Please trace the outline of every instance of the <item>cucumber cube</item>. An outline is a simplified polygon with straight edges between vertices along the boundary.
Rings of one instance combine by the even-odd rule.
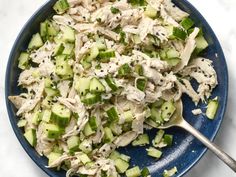
[[[92,78],[90,82],[90,88],[89,89],[91,93],[95,93],[104,92],[105,90],[105,88],[103,84],[96,78]]]
[[[56,139],[60,137],[62,131],[61,130],[58,125],[52,124],[45,124],[44,127],[44,131],[48,138],[52,139]]]
[[[52,152],[47,156],[48,158],[48,166],[51,166],[53,163],[54,162],[60,158],[61,156],[61,154],[60,153]]]
[[[31,129],[27,130],[24,134],[24,136],[29,143],[30,145],[34,147],[35,146],[37,141],[36,140],[36,130],[34,129]]]
[[[70,136],[72,137],[68,138],[67,143],[67,147],[68,145],[69,150],[74,151],[78,150],[79,145],[80,141],[80,138],[77,136]]]
[[[126,171],[126,173],[125,173],[127,177],[137,177],[141,176],[141,171],[139,167],[137,166],[134,167]]]
[[[24,70],[28,67],[29,55],[27,52],[22,52],[19,57],[18,60],[19,61],[18,68],[22,69],[23,70]]]
[[[33,35],[31,41],[29,42],[28,49],[30,49],[31,50],[40,48],[44,44],[42,39],[39,33],[37,33]]]
[[[78,79],[75,83],[75,87],[76,91],[80,93],[81,96],[87,95],[85,94],[89,91],[90,85],[90,79],[85,77],[82,77]]]
[[[60,104],[57,103],[52,106],[52,120],[60,127],[66,127],[70,121],[71,113],[71,111],[67,108],[64,106]]]
[[[125,161],[119,158],[115,160],[115,166],[119,174],[120,173],[125,173],[125,172],[128,168],[129,167],[129,163],[128,163]]]

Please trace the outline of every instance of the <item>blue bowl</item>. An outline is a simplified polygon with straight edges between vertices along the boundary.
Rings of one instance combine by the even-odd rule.
[[[209,46],[202,56],[212,59],[218,76],[219,85],[214,89],[212,97],[219,96],[220,105],[216,117],[213,121],[209,120],[203,115],[199,115],[197,119],[191,114],[191,110],[195,107],[190,99],[185,95],[183,97],[184,110],[183,114],[187,121],[205,135],[208,139],[213,140],[219,129],[223,118],[227,103],[228,85],[228,77],[226,61],[220,45],[212,29],[203,17],[188,1],[184,0],[180,1],[174,0],[174,3],[179,7],[189,13],[197,26],[202,27],[206,38],[209,43]],[[32,35],[38,31],[40,22],[41,22],[54,14],[52,7],[56,0],[50,0],[37,11],[30,19],[23,28],[15,42],[9,57],[6,73],[5,87],[6,103],[11,124],[14,131],[19,141],[25,150],[35,163],[51,177],[65,177],[65,171],[58,171],[46,168],[47,160],[45,157],[40,157],[37,153],[28,143],[23,136],[23,131],[17,127],[18,118],[16,115],[16,110],[7,98],[10,95],[14,95],[19,94],[22,90],[17,85],[17,81],[20,71],[17,67],[17,59],[21,51],[25,50]],[[120,151],[132,157],[131,161],[132,165],[139,165],[141,168],[147,166],[154,177],[162,176],[164,169],[169,169],[175,166],[178,168],[178,172],[175,176],[179,177],[186,173],[195,164],[196,164],[206,151],[207,149],[205,146],[191,135],[180,129],[176,128],[167,129],[167,133],[174,134],[174,142],[172,147],[166,148],[163,151],[163,156],[160,160],[155,161],[146,155],[145,150],[146,147],[135,147],[130,146],[120,149]],[[148,132],[151,138],[155,136],[156,130],[152,130]],[[205,105],[200,103],[199,107],[204,109]]]

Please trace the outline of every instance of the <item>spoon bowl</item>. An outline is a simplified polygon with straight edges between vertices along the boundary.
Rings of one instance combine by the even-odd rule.
[[[175,126],[180,127],[186,130],[194,136],[200,141],[214,153],[227,165],[235,172],[236,172],[236,161],[222,150],[216,145],[208,139],[196,129],[187,122],[185,120],[182,115],[183,109],[183,107],[182,100],[179,100],[175,102],[175,105],[176,109],[174,113],[171,117],[169,121],[158,127],[160,129],[166,129]]]

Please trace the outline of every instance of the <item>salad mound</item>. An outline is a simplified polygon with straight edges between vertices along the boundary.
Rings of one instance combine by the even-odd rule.
[[[18,67],[22,70],[18,80],[18,86],[26,90],[19,95],[9,96],[9,100],[17,107],[17,115],[20,119],[17,125],[25,130],[24,136],[40,155],[48,157],[48,168],[66,169],[66,177],[74,175],[93,177],[117,177],[124,173],[127,177],[150,176],[148,168],[141,169],[137,166],[133,167],[129,163],[130,157],[117,151],[118,147],[124,147],[130,144],[134,146],[147,146],[147,154],[153,158],[158,159],[162,157],[162,149],[172,145],[173,135],[166,134],[163,130],[158,130],[155,138],[151,142],[145,130],[156,128],[169,120],[176,110],[174,102],[180,99],[183,93],[187,94],[196,105],[201,101],[205,102],[211,95],[212,90],[217,86],[217,76],[210,59],[201,57],[201,52],[209,46],[201,29],[195,26],[193,21],[188,14],[177,7],[169,0],[122,0],[118,1],[98,0],[58,0],[53,7],[56,15],[40,24],[39,32],[33,35],[27,49],[20,54]],[[214,116],[218,105],[217,100],[212,100],[207,113],[212,120]],[[166,171],[162,174],[166,177],[174,175],[177,171],[176,167]],[[194,89],[191,83],[192,78],[198,83],[198,88]],[[194,110],[196,114],[202,110]]]

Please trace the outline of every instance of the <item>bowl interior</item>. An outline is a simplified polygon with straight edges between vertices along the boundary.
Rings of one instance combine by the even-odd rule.
[[[215,136],[219,128],[224,115],[225,107],[226,109],[228,86],[228,78],[226,62],[220,45],[213,31],[206,21],[201,15],[190,3],[185,0],[180,1],[174,0],[177,6],[189,13],[191,17],[195,22],[196,26],[202,27],[206,38],[210,45],[202,55],[212,60],[216,71],[217,72],[219,85],[214,89],[212,97],[219,96],[220,104],[216,117],[213,121],[208,120],[204,115],[193,116],[191,112],[195,107],[189,97],[185,95],[183,97],[184,110],[183,115],[187,121],[201,132],[212,141]],[[129,146],[125,148],[120,148],[119,150],[124,153],[131,156],[131,165],[138,165],[141,167],[148,167],[153,176],[162,176],[164,169],[168,169],[176,166],[178,169],[178,174],[175,176],[181,176],[185,173],[199,160],[206,150],[206,148],[197,140],[194,137],[180,129],[176,128],[172,128],[166,131],[166,132],[174,135],[174,142],[173,146],[163,149],[163,155],[161,159],[157,161],[147,156],[145,150],[146,147],[135,147]],[[17,85],[17,80],[20,72],[16,65],[18,65],[17,60],[21,51],[27,48],[27,45],[32,35],[39,30],[39,24],[47,18],[53,15],[52,7],[56,0],[50,0],[38,11],[34,14],[24,27],[16,40],[10,55],[6,72],[5,88],[6,98],[10,95],[20,94],[21,90]],[[65,172],[46,168],[47,160],[45,157],[40,157],[36,152],[26,141],[23,136],[22,130],[17,127],[18,118],[15,114],[16,110],[12,104],[6,99],[7,108],[11,124],[16,135],[23,147],[31,158],[34,160],[37,165],[41,168],[50,176],[65,177]],[[147,133],[153,138],[155,135],[157,130],[152,130]],[[201,104],[198,106],[204,110],[206,105]]]

